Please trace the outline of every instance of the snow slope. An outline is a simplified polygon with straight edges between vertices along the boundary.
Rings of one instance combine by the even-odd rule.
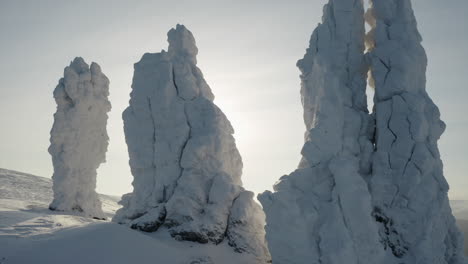
[[[201,245],[197,243],[174,241],[167,232],[159,232],[155,234],[147,234],[107,221],[101,221],[48,210],[48,206],[52,198],[52,183],[50,179],[0,168],[0,264],[47,264],[62,263],[75,264],[111,263],[116,264],[141,263],[188,264],[217,263],[230,264],[255,263],[249,255],[236,253],[225,243],[218,245]],[[109,220],[120,206],[116,202],[121,198],[113,196],[100,195],[104,213]]]

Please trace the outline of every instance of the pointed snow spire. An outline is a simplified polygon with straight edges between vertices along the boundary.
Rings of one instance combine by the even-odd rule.
[[[324,7],[322,23],[315,30],[304,58],[297,63],[301,71],[301,91],[306,129],[304,146],[302,150],[303,157],[298,169],[289,175],[283,177],[274,187],[275,193],[265,192],[259,196],[267,217],[267,239],[274,263],[328,263],[332,264],[353,263],[382,263],[383,253],[378,241],[377,226],[371,216],[371,199],[365,180],[370,172],[370,159],[373,148],[368,131],[369,119],[366,102],[366,75],[367,69],[364,59],[364,13],[362,1],[332,0]]]
[[[168,51],[171,55],[176,56],[180,56],[187,57],[184,59],[191,60],[196,65],[196,57],[198,53],[198,48],[196,47],[196,43],[194,38],[191,32],[183,25],[177,24],[176,29],[172,28],[168,33],[168,38],[169,46]]]
[[[457,228],[450,208],[447,194],[448,184],[443,175],[442,163],[437,145],[438,140],[446,127],[440,119],[439,110],[425,91],[425,74],[427,62],[426,54],[421,44],[422,39],[417,29],[417,23],[409,0],[373,0],[373,7],[368,16],[374,21],[370,37],[374,39],[373,49],[370,54],[372,74],[375,81],[376,91],[375,97],[376,137],[371,186],[374,208],[373,214],[380,227],[380,238],[383,245],[394,257],[405,263],[464,263],[462,235]]]
[[[60,79],[58,86],[54,89],[54,97],[57,104],[57,110],[54,116],[54,123],[51,133],[49,152],[52,157],[54,169],[53,182],[54,199],[50,206],[50,210],[71,211],[76,211],[95,218],[105,218],[101,208],[101,203],[95,190],[96,186],[96,171],[100,164],[104,162],[109,139],[106,132],[107,114],[112,108],[108,99],[109,91],[109,81],[95,62],[88,66],[82,58],[76,57],[64,71],[64,78]]]
[[[169,51],[153,54],[146,53],[135,66],[130,105],[123,113],[125,134],[129,152],[131,170],[134,177],[134,192],[124,196],[121,202],[123,208],[119,210],[113,220],[139,230],[153,232],[164,227],[175,239],[218,244],[225,240],[238,252],[244,252],[254,255],[259,264],[269,260],[269,254],[265,244],[264,217],[261,207],[252,200],[253,194],[243,189],[241,180],[242,168],[242,161],[233,136],[234,131],[229,121],[223,113],[213,102],[214,97],[200,70],[196,65],[197,48],[192,33],[180,24],[168,32]]]

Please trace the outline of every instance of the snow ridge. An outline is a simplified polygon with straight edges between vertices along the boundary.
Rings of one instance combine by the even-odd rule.
[[[175,239],[218,244],[225,240],[239,252],[246,252],[257,256],[260,262],[268,262],[269,256],[262,228],[256,229],[264,224],[264,215],[260,207],[253,200],[253,193],[243,190],[241,181],[242,161],[233,137],[234,130],[222,111],[213,103],[214,97],[200,70],[196,65],[196,56],[198,52],[193,34],[182,25],[177,25],[176,29],[171,29],[168,34],[169,47],[167,52],[145,54],[135,67],[130,104],[123,114],[125,134],[129,151],[134,191],[124,196],[121,202],[123,208],[119,210],[113,220],[139,230],[150,232],[156,231],[163,225]]]
[[[59,83],[54,92],[54,97],[57,104],[57,110],[54,116],[54,123],[51,133],[49,152],[51,154],[54,168],[53,183],[54,199],[50,205],[50,210],[69,211],[76,211],[95,218],[105,218],[101,208],[101,203],[95,190],[96,186],[96,171],[100,164],[104,162],[109,140],[106,129],[107,120],[111,105],[108,99],[109,91],[109,80],[101,71],[99,65],[93,62],[89,67],[82,58],[76,57],[64,71],[64,78],[60,79]]]

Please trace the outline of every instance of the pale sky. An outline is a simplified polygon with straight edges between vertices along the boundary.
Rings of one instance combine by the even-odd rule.
[[[166,32],[178,23],[184,24],[195,36],[199,50],[198,64],[216,97],[215,102],[224,112],[236,130],[235,137],[244,162],[243,182],[246,188],[258,193],[268,189],[283,175],[291,172],[297,167],[303,142],[304,125],[302,119],[299,72],[294,63],[304,55],[313,28],[320,22],[324,0],[244,0],[114,1],[88,0],[82,1],[60,0],[0,0],[0,167],[50,177],[53,173],[51,158],[47,151],[50,131],[56,106],[51,94],[63,74],[63,69],[75,56],[82,56],[86,62],[96,61],[111,81],[110,87],[112,110],[109,115],[108,128],[110,139],[107,160],[98,170],[98,192],[118,195],[132,191],[127,149],[124,138],[121,114],[128,104],[134,63],[146,52],[157,52],[167,48]],[[468,135],[468,59],[468,0],[414,0],[413,4],[429,60],[427,76],[427,90],[439,108],[448,127],[439,144],[444,164],[445,175],[451,185],[450,198],[455,199],[468,199],[468,141],[464,135]]]

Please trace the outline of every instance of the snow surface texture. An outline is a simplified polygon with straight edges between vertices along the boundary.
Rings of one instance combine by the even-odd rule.
[[[95,190],[96,186],[96,171],[100,164],[105,161],[105,155],[108,145],[108,138],[106,128],[107,120],[111,105],[108,99],[109,91],[109,79],[102,73],[98,64],[93,63],[89,67],[83,59],[78,57],[64,70],[64,78],[60,79],[59,83],[54,92],[54,97],[57,104],[57,110],[54,116],[54,123],[51,133],[49,152],[51,154],[54,168],[53,183],[54,199],[50,205],[50,209],[62,211],[74,211],[81,212],[87,216],[99,218],[104,217],[101,207],[101,203]]]
[[[95,220],[71,214],[48,210],[48,206],[52,199],[52,183],[50,179],[35,176],[10,170],[0,169],[0,263],[5,264],[45,263],[50,264],[100,264],[104,263],[121,264],[135,263],[148,264],[162,263],[167,264],[206,264],[210,263],[235,264],[243,264],[256,263],[251,255],[235,253],[226,241],[218,245],[203,244],[183,241],[177,241],[162,232],[150,233],[132,231],[125,227],[109,222]],[[467,236],[468,232],[468,201],[459,201],[450,201],[459,225]],[[100,194],[100,199],[103,204],[103,211],[109,219],[119,207],[117,203],[119,197],[109,196]]]
[[[376,133],[374,160],[370,185],[372,192],[374,209],[373,213],[380,227],[379,235],[385,248],[406,263],[466,263],[463,254],[463,240],[451,212],[447,194],[449,187],[443,175],[443,167],[437,143],[445,128],[445,124],[440,119],[439,110],[425,91],[427,58],[421,43],[422,39],[417,29],[417,23],[409,0],[373,0],[373,8],[369,11],[370,23],[373,28],[368,39],[372,39],[370,55],[371,68],[376,90],[374,99],[375,105]]]
[[[464,263],[462,237],[455,224],[447,198],[448,186],[442,174],[442,164],[437,148],[437,141],[444,129],[444,125],[439,119],[439,112],[425,91],[425,76],[426,58],[409,0],[374,0],[374,9],[364,15],[363,1],[330,0],[324,9],[323,21],[312,34],[309,47],[303,59],[298,62],[302,83],[301,93],[304,110],[304,119],[307,130],[299,168],[290,175],[282,177],[274,187],[274,193],[267,191],[259,196],[267,217],[267,239],[274,264],[330,263],[405,263],[409,264],[430,263]],[[371,70],[376,92],[374,100],[376,105],[373,115],[368,114],[366,102],[366,73]],[[365,37],[364,16],[373,28],[369,35]],[[364,55],[365,39],[370,52]]]
[[[0,169],[0,264],[27,264],[31,263],[46,264],[101,264],[105,263],[120,264],[138,263],[147,264],[244,264],[257,263],[252,255],[235,253],[226,241],[218,245],[202,245],[198,243],[176,241],[167,234],[162,232],[152,233],[136,232],[125,227],[111,222],[94,220],[86,217],[82,217],[79,213],[73,214],[47,210],[52,198],[52,183],[49,179],[4,169]],[[103,210],[108,218],[112,217],[119,206],[117,202],[120,198],[106,195],[98,195],[103,204]]]
[[[196,65],[196,56],[198,52],[192,33],[180,24],[168,33],[169,50],[159,53],[145,54],[135,66],[130,105],[123,113],[125,135],[128,146],[134,191],[124,196],[121,202],[123,208],[119,210],[113,220],[139,230],[150,232],[156,231],[163,225],[175,239],[190,241],[219,244],[227,238],[229,244],[237,251],[257,255],[259,264],[269,261],[269,256],[263,227],[265,217],[259,205],[253,201],[253,193],[243,190],[241,181],[242,161],[233,137],[234,130],[222,111],[213,103],[214,97],[200,70]]]

